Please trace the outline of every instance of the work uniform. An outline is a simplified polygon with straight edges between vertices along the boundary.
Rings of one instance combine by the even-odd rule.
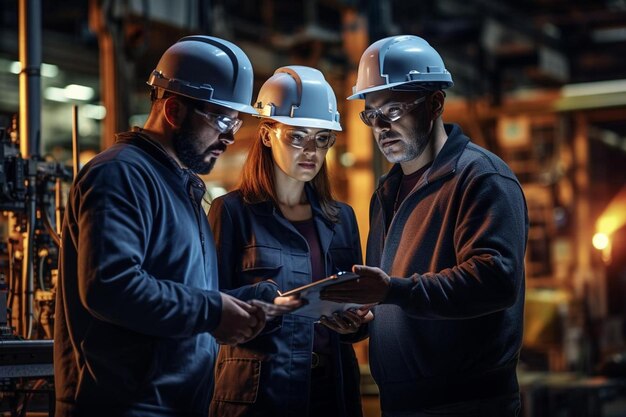
[[[445,124],[448,139],[432,164],[394,213],[394,203],[403,174],[398,164],[382,179],[371,200],[366,264],[380,268],[392,277],[391,289],[382,304],[374,308],[375,319],[370,325],[370,363],[372,374],[379,388],[383,414],[402,415],[426,408],[466,401],[516,395],[519,391],[516,370],[522,339],[524,295],[524,256],[528,230],[527,209],[521,187],[514,175],[501,159],[471,142],[458,126]]]
[[[213,382],[212,371],[218,345],[208,332],[217,326],[221,317],[221,297],[217,289],[217,265],[214,243],[201,203],[205,191],[203,181],[192,172],[179,166],[160,145],[136,130],[118,135],[117,143],[91,160],[79,173],[70,192],[63,227],[59,282],[56,303],[54,359],[55,360],[56,416],[140,416],[144,417],[207,416]]]
[[[304,417],[309,415],[310,408],[309,395],[312,371],[312,358],[314,326],[310,319],[289,314],[268,323],[264,332],[250,342],[237,346],[221,346],[216,366],[216,384],[210,416],[259,416]],[[215,236],[219,263],[220,288],[230,290],[272,279],[276,284],[273,294],[267,293],[270,303],[276,295],[276,290],[286,291],[310,283],[313,278],[309,244],[294,225],[284,217],[272,202],[245,204],[240,191],[234,191],[213,201],[208,217]],[[353,264],[361,262],[360,240],[353,210],[349,206],[339,203],[339,222],[333,223],[324,216],[311,186],[307,184],[305,189],[313,214],[313,218],[318,234],[326,275],[350,270]],[[363,337],[366,326],[362,326],[360,334],[340,336],[330,331],[330,361],[322,366],[330,366],[335,388],[333,400],[339,405],[343,416],[361,416],[359,370],[351,343]]]

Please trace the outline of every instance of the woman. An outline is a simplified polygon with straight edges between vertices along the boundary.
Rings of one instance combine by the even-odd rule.
[[[235,291],[240,287],[253,288],[253,293],[244,296],[274,301],[278,290],[285,291],[341,271],[348,271],[362,260],[357,224],[351,207],[332,200],[325,160],[326,152],[335,143],[335,131],[341,131],[334,93],[319,70],[301,66],[280,67],[261,88],[256,106],[261,116],[258,138],[250,149],[239,188],[213,202],[209,216],[217,247],[221,289]],[[210,416],[361,416],[358,366],[351,343],[365,337],[366,326],[360,326],[374,317],[367,311],[349,311],[333,317],[323,318],[315,325],[311,319],[289,314],[269,322],[262,334],[247,344],[221,347],[216,366],[216,380]]]

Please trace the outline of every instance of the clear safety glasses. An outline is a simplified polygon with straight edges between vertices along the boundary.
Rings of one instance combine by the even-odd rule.
[[[240,118],[234,118],[224,115],[207,112],[206,113],[194,108],[194,111],[204,119],[208,124],[212,126],[222,134],[226,134],[230,133],[233,135],[239,130],[243,122]]]
[[[270,128],[282,142],[295,148],[300,149],[305,148],[310,141],[313,141],[317,149],[329,149],[336,142],[336,136],[333,131],[328,130],[320,131],[313,135],[296,129]]]
[[[388,123],[395,122],[414,109],[419,104],[425,100],[427,96],[422,96],[414,101],[402,103],[403,102],[394,102],[388,103],[376,109],[370,109],[360,112],[360,118],[367,126],[373,126],[378,118]]]

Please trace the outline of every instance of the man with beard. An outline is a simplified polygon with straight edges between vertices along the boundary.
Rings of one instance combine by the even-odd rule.
[[[55,357],[56,416],[207,416],[213,384],[213,368],[218,342],[228,344],[242,343],[256,336],[265,325],[265,315],[260,309],[218,291],[217,266],[214,241],[201,203],[205,192],[204,182],[196,175],[208,173],[240,127],[239,112],[257,114],[250,105],[253,88],[253,70],[250,62],[242,50],[230,42],[207,36],[189,36],[180,40],[166,51],[150,77],[152,108],[145,126],[118,135],[116,144],[98,155],[80,171],[70,191],[63,227],[59,282],[56,302]],[[248,287],[248,300],[262,291],[275,291],[272,285]]]
[[[443,123],[444,89],[452,86],[452,79],[438,53],[422,38],[404,35],[382,39],[371,45],[361,57],[353,99],[365,99],[365,109],[360,115],[363,122],[371,128],[378,147],[393,167],[381,180],[371,201],[366,266],[355,265],[353,270],[362,277],[357,281],[332,287],[321,296],[340,302],[379,303],[374,309],[375,320],[370,323],[370,364],[373,376],[380,389],[381,408],[384,416],[517,416],[521,408],[516,370],[522,338],[524,291],[524,256],[528,230],[527,210],[521,186],[507,165],[495,155],[471,142],[458,125]]]

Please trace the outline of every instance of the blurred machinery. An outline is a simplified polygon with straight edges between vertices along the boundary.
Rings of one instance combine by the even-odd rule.
[[[41,161],[36,158],[22,158],[19,148],[19,135],[16,129],[16,118],[9,127],[0,127],[0,209],[4,212],[3,234],[9,238],[0,245],[1,256],[0,271],[0,281],[3,295],[0,304],[6,307],[7,315],[0,317],[0,336],[3,340],[20,339],[51,339],[54,293],[56,277],[60,222],[61,218],[61,194],[62,182],[71,180],[71,173],[63,166],[54,162]]]
[[[43,160],[39,157],[40,123],[40,84],[41,50],[40,5],[38,1],[20,1],[20,60],[22,69],[20,75],[20,116],[0,124],[0,208],[3,214],[0,223],[5,241],[0,244],[0,412],[8,411],[13,415],[24,415],[29,405],[43,395],[50,407],[53,403],[52,374],[52,346],[54,315],[54,301],[60,228],[62,216],[62,186],[72,179],[72,173],[59,163]]]

